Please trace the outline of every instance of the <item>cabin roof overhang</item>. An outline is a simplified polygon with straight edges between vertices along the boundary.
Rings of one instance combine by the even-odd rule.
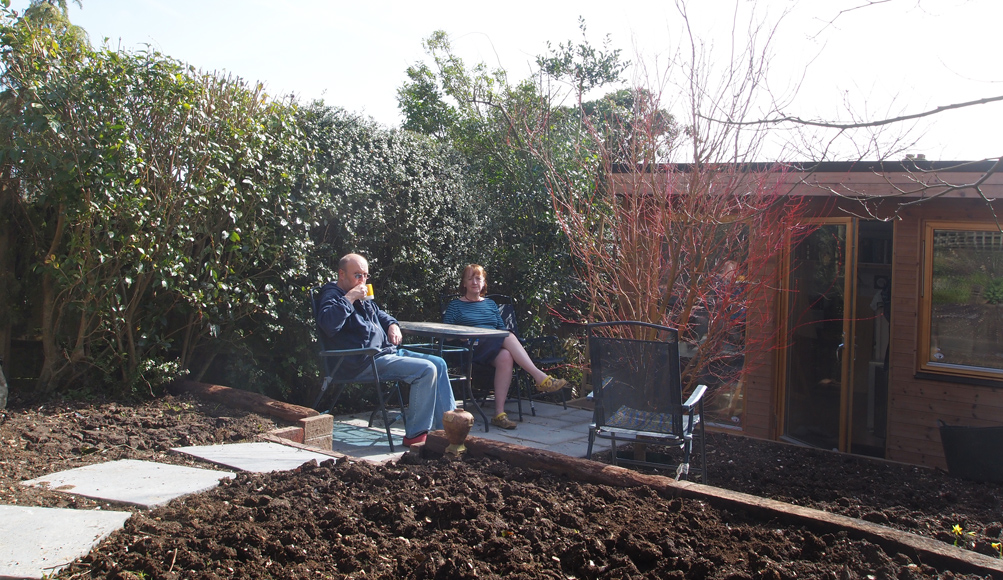
[[[716,165],[716,169],[732,172],[756,173],[775,172],[780,183],[789,188],[789,194],[803,196],[837,196],[862,199],[893,198],[910,200],[935,197],[964,199],[1003,199],[1003,172],[998,169],[996,160],[970,161],[946,161],[906,160],[902,161],[875,161],[802,163],[757,163]],[[694,170],[694,164],[665,164],[638,166],[620,164],[613,166],[612,181],[624,187],[629,175],[639,176],[646,181],[661,174],[676,173],[683,177]],[[644,189],[650,191],[650,185]]]

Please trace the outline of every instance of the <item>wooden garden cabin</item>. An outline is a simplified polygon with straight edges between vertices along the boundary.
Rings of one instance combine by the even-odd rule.
[[[946,468],[938,424],[981,426],[1003,425],[1003,234],[994,212],[1002,211],[1003,179],[991,162],[962,163],[909,160],[902,162],[841,162],[789,167],[776,174],[791,195],[806,197],[807,216],[819,229],[792,248],[789,243],[772,271],[776,279],[761,281],[777,289],[767,300],[750,308],[747,332],[791,338],[790,346],[759,355],[763,360],[746,360],[747,373],[740,385],[722,386],[730,391],[718,398],[728,409],[708,412],[711,428],[736,430],[753,437],[787,441],[914,464]]]

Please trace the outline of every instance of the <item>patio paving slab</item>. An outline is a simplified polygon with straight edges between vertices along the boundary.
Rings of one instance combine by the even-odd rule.
[[[324,454],[272,442],[252,442],[242,443],[172,448],[171,451],[197,457],[213,463],[238,470],[258,473],[291,470],[314,459],[319,463],[332,457]]]
[[[493,427],[486,433],[477,412],[473,412],[476,422],[470,432],[470,436],[505,442],[540,449],[545,449],[573,457],[584,457],[587,451],[588,431],[593,415],[591,411],[570,406],[565,410],[562,405],[536,401],[536,417],[530,413],[528,403],[524,402],[523,421],[519,423],[515,400],[511,400],[505,405],[509,418],[519,424],[515,430],[506,430]],[[399,458],[405,450],[400,442],[404,432],[399,423],[392,425],[391,431],[395,438],[396,453],[390,453],[382,423],[378,418],[371,428],[367,426],[369,414],[335,416],[332,447],[334,451],[369,461],[380,462]],[[609,442],[601,439],[596,441],[594,452],[610,448]],[[493,409],[485,409],[487,415]]]
[[[95,499],[137,506],[148,509],[168,502],[178,497],[211,489],[218,485],[220,478],[234,478],[234,472],[210,470],[135,460],[117,460],[59,472],[22,482],[22,485],[42,487]]]
[[[132,513],[127,511],[82,510],[20,506],[0,505],[0,579],[15,578],[41,578],[53,575],[74,560],[87,554],[96,545],[114,531],[122,527]]]

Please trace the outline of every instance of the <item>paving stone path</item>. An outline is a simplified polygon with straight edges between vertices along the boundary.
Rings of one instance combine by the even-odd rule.
[[[85,555],[106,537],[123,526],[133,512],[126,511],[83,510],[0,505],[0,579],[42,578],[54,574],[74,560]],[[212,489],[221,479],[234,477],[234,471],[194,468],[146,461],[118,460],[59,472],[23,482],[22,485],[45,486],[55,490],[142,509],[151,509],[179,497]],[[221,445],[178,448],[171,451],[191,455],[242,471],[265,472],[292,469],[313,459],[323,461],[331,456],[277,443],[256,442]]]

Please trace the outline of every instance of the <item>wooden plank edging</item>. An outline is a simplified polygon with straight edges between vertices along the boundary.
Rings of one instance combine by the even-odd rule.
[[[291,422],[297,422],[302,419],[320,414],[316,410],[288,403],[282,402],[260,394],[224,386],[185,380],[171,383],[166,390],[174,395],[188,393],[205,400],[218,402],[234,408],[243,409]]]

